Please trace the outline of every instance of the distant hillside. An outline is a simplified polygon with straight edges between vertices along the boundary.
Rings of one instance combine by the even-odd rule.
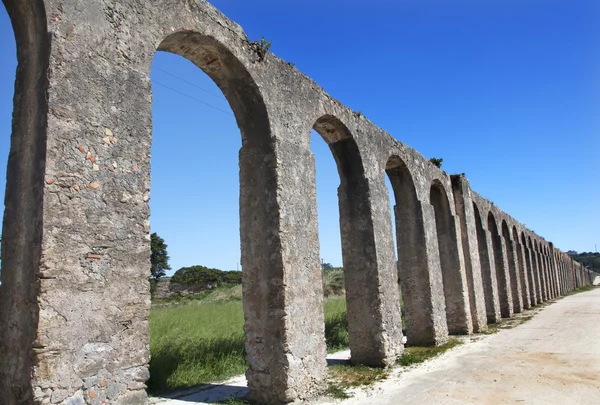
[[[586,252],[579,253],[575,251],[568,251],[567,253],[575,260],[592,270],[596,272],[600,273],[600,253]]]

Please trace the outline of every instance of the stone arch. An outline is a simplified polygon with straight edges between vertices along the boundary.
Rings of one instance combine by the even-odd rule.
[[[527,238],[522,230],[521,232],[521,245],[524,253],[524,257],[528,279],[529,293],[530,301],[530,305],[533,306],[537,305],[537,297],[534,266],[530,247],[529,246]]]
[[[492,245],[484,228],[480,211],[475,202],[473,202],[475,220],[479,251],[486,308],[486,311],[488,323],[497,323],[500,319],[500,311],[499,307],[497,283],[495,269],[494,255]]]
[[[430,203],[434,209],[439,258],[442,274],[446,308],[446,316],[449,334],[467,334],[472,332],[472,321],[469,309],[468,292],[466,285],[466,276],[460,258],[462,252],[459,247],[454,217],[451,210],[449,198],[443,185],[439,180],[434,180],[430,189]]]
[[[369,195],[369,185],[365,172],[359,148],[354,138],[345,124],[335,116],[327,114],[317,119],[312,128],[320,134],[329,147],[335,160],[340,180],[338,191],[340,226],[348,324],[349,342],[352,362],[376,366],[384,366],[387,360],[381,356],[386,351],[381,346],[383,328],[382,299],[380,286],[372,281],[378,279],[377,260],[377,251],[374,239],[374,228]],[[396,327],[400,333],[401,325],[390,325],[390,331]],[[396,308],[400,304],[396,298]]]
[[[408,343],[418,345],[429,345],[443,343],[447,340],[448,331],[446,322],[441,322],[445,303],[432,293],[432,285],[435,281],[428,262],[428,257],[424,213],[423,206],[417,195],[413,176],[404,160],[399,155],[392,155],[386,162],[385,169],[393,189],[395,204],[394,209],[396,225],[396,238],[398,254],[398,271],[405,311],[405,315]]]
[[[513,303],[513,312],[518,313],[522,312],[523,304],[521,294],[521,286],[518,273],[519,265],[516,250],[515,241],[513,241],[507,222],[503,219],[501,223],[501,229],[507,254],[508,264],[508,270],[510,281],[512,301]]]
[[[495,218],[491,210],[488,215],[488,229],[491,235],[494,257],[499,299],[500,304],[501,316],[507,318],[513,316],[513,306],[510,279],[508,265],[508,260],[505,247]]]
[[[331,115],[326,114],[316,120],[313,129],[321,135],[331,150],[336,163],[342,187],[348,192],[359,191],[351,188],[364,185],[365,179],[363,163],[358,146],[347,127],[337,118]]]
[[[262,152],[267,153],[271,152],[271,136],[268,115],[260,90],[246,68],[234,54],[224,45],[213,37],[193,31],[185,31],[173,32],[163,39],[157,47],[157,51],[163,51],[177,54],[191,61],[210,77],[220,89],[229,103],[239,126],[242,138],[242,148],[247,147],[259,148]]]
[[[519,280],[521,288],[521,294],[523,306],[524,309],[529,309],[531,306],[530,292],[529,287],[528,266],[524,246],[521,242],[517,229],[515,225],[512,225],[512,235],[516,250],[516,256],[518,265],[517,268],[517,276]]]
[[[2,283],[0,297],[0,325],[14,325],[0,328],[0,353],[13,354],[0,363],[0,403],[9,405],[34,402],[34,395],[31,384],[31,370],[41,354],[31,347],[36,339],[39,311],[36,300],[40,287],[38,269],[41,261],[44,174],[46,169],[47,119],[48,108],[47,91],[49,85],[48,78],[51,39],[47,32],[46,10],[42,0],[4,0],[4,5],[11,21],[16,42],[18,66],[15,81],[15,91],[10,152],[8,160],[4,218],[2,233]]]
[[[309,287],[317,293],[305,296],[310,311],[296,313],[288,319],[281,319],[278,313],[286,308],[284,287],[286,266],[281,261],[282,242],[277,231],[281,227],[277,197],[277,184],[275,152],[268,113],[260,90],[245,66],[229,48],[213,37],[196,31],[184,30],[169,34],[157,45],[157,50],[173,53],[186,58],[208,75],[220,89],[231,107],[241,134],[242,144],[239,154],[239,185],[240,233],[245,345],[248,368],[246,375],[252,396],[260,402],[285,401],[285,389],[272,390],[273,386],[281,387],[289,385],[291,372],[302,373],[304,365],[295,365],[295,371],[286,361],[289,356],[295,356],[290,349],[301,336],[293,328],[292,324],[302,324],[303,333],[313,336],[305,350],[315,357],[311,366],[316,376],[325,376],[325,343],[323,329],[324,322],[322,284],[317,282]],[[303,279],[321,279],[321,272],[316,261]],[[288,348],[281,344],[286,340]]]

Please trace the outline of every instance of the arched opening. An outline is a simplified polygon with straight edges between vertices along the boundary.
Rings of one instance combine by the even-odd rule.
[[[317,119],[313,128],[327,144],[336,163],[340,182],[337,190],[339,209],[339,223],[346,305],[347,311],[348,344],[350,348],[352,362],[373,365],[382,365],[375,352],[381,319],[378,308],[380,298],[378,288],[372,281],[378,278],[373,264],[377,262],[374,246],[373,225],[369,197],[368,184],[364,174],[364,169],[358,146],[347,127],[337,118],[331,115],[324,115]]]
[[[520,313],[522,309],[521,285],[519,281],[517,272],[519,267],[518,259],[516,253],[516,247],[514,242],[511,238],[511,234],[508,228],[508,226],[505,220],[503,220],[501,225],[502,229],[502,234],[507,253],[509,278],[510,278],[511,294],[513,306],[513,313]]]
[[[508,273],[508,262],[504,249],[501,236],[498,229],[497,223],[491,211],[488,215],[488,228],[492,241],[497,282],[501,316],[505,318],[511,317],[513,313],[513,307],[510,286],[510,279]]]
[[[477,236],[484,292],[487,318],[488,323],[495,323],[499,321],[500,315],[497,299],[497,291],[494,287],[496,284],[494,263],[490,260],[493,260],[493,252],[490,252],[488,246],[488,239],[484,230],[481,215],[477,205],[473,203]]]
[[[468,301],[468,293],[466,285],[466,279],[461,268],[455,222],[451,211],[447,194],[442,184],[436,179],[430,189],[430,203],[434,208],[439,257],[442,273],[444,293],[446,305],[446,317],[449,334],[467,334],[473,331]]]
[[[394,211],[397,248],[398,256],[398,274],[403,305],[407,339],[408,345],[432,345],[442,343],[447,339],[447,326],[435,321],[444,312],[444,303],[439,296],[432,295],[430,270],[427,260],[426,242],[424,224],[423,207],[417,196],[413,178],[405,162],[398,156],[393,155],[386,161],[386,172],[392,187],[395,202]]]
[[[335,143],[335,139],[350,136],[344,126],[331,116],[331,121],[337,124],[331,125],[328,132],[321,128],[323,135],[313,129],[310,135],[310,149],[314,157],[317,211],[319,238],[319,254],[321,261],[323,284],[325,324],[325,337],[328,353],[346,349],[349,343],[345,280],[342,257],[339,201],[337,191],[340,186],[340,177],[336,174],[339,170],[329,142]]]
[[[149,389],[155,393],[202,384],[245,373],[252,375],[268,369],[273,376],[284,372],[275,359],[278,355],[264,347],[277,347],[281,325],[271,314],[283,306],[281,288],[283,266],[276,262],[278,218],[275,198],[276,182],[269,122],[261,94],[245,67],[227,48],[215,39],[196,32],[186,31],[170,34],[159,45],[153,61],[152,80],[155,102],[153,109],[151,231],[159,233],[169,245],[174,272],[181,267],[183,280],[188,275],[191,283],[204,283],[208,300],[196,299],[174,305],[153,307],[150,314],[151,352]],[[214,273],[217,270],[242,270],[240,286],[238,278]],[[220,289],[218,296],[213,290],[233,282],[233,287]]]
[[[393,251],[395,259],[395,263],[398,277],[397,281],[398,283],[398,288],[402,322],[402,331],[404,336],[404,340],[406,340],[406,313],[400,285],[399,262],[399,257],[398,246],[396,238],[397,233],[395,217],[395,207],[396,205],[394,195],[394,189],[390,181],[389,176],[385,175],[384,178],[385,184],[387,188],[389,205],[390,205],[391,223],[392,229]]]
[[[150,227],[153,258],[160,254],[156,246],[164,240],[168,249],[170,270],[162,278],[162,263],[153,263],[151,279],[152,303],[149,320],[151,357],[147,385],[150,394],[158,395],[164,392],[212,382],[245,373],[247,367],[244,351],[244,344],[241,277],[228,271],[240,270],[238,151],[241,145],[239,130],[227,101],[210,77],[184,57],[168,52],[156,52],[153,59],[151,77],[153,90],[152,119]]]
[[[31,384],[31,373],[36,360],[31,345],[36,338],[39,312],[38,305],[38,292],[48,280],[41,280],[40,261],[41,255],[44,178],[46,159],[46,133],[48,106],[46,94],[48,86],[48,70],[50,47],[43,1],[10,1],[3,1],[4,7],[0,6],[0,25],[2,65],[0,69],[0,124],[4,134],[11,133],[10,140],[4,136],[0,142],[0,154],[4,162],[0,176],[7,181],[4,197],[4,210],[1,239],[0,312],[0,350],[4,357],[0,363],[0,403],[32,403],[34,395]]]

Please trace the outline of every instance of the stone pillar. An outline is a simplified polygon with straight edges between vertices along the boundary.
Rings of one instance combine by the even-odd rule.
[[[398,245],[399,275],[404,305],[408,343],[415,345],[437,345],[444,344],[448,339],[448,331],[446,319],[442,277],[437,246],[433,208],[428,204],[422,204],[417,201],[414,207],[395,205],[396,226]]]
[[[565,295],[568,291],[568,287],[567,282],[568,282],[565,271],[564,263],[564,259],[561,251],[557,253],[560,271],[561,279],[561,295]]]
[[[560,275],[559,266],[557,259],[556,249],[551,244],[550,257],[550,258],[552,265],[555,282],[555,294],[557,297],[562,295],[561,292],[561,279]]]
[[[557,294],[558,296],[562,296],[562,278],[560,268],[560,263],[558,259],[558,255],[556,249],[552,249],[552,256],[554,264],[556,277],[557,279]]]
[[[562,269],[564,280],[565,288],[564,292],[567,293],[570,291],[571,287],[571,281],[570,276],[567,265],[567,261],[563,254],[561,260]]]
[[[451,197],[447,195],[444,186],[436,180],[430,190],[430,200],[433,208],[434,208],[438,253],[442,274],[446,308],[446,317],[450,334],[470,334],[473,330],[470,309],[468,288],[466,274],[464,267],[462,247],[460,232],[460,224],[457,224],[457,218],[451,213],[450,202]]]
[[[408,343],[414,345],[437,345],[445,343],[448,339],[448,329],[446,320],[444,292],[437,243],[435,217],[432,206],[427,202],[422,202],[417,196],[414,179],[406,164],[397,156],[391,156],[386,164],[386,171],[394,192],[395,204],[394,208],[396,224],[398,259],[398,272],[404,305]]]
[[[547,299],[550,300],[553,298],[552,295],[552,288],[550,282],[549,271],[548,266],[547,257],[543,248],[542,246],[540,257],[542,262],[542,266],[545,286]]]
[[[517,235],[515,233],[514,243],[516,246],[516,254],[518,266],[517,270],[517,274],[520,282],[521,290],[522,304],[524,309],[528,309],[531,308],[530,289],[528,277],[528,271],[526,258],[524,250],[524,246],[520,243]]]
[[[542,284],[540,273],[539,261],[539,257],[534,245],[530,240],[529,242],[532,261],[534,272],[534,279],[536,291],[537,298],[538,304],[544,301],[543,293]]]
[[[554,282],[553,274],[549,255],[547,254],[547,250],[545,247],[544,252],[544,261],[546,270],[546,274],[548,285],[548,291],[550,299],[555,299]]]
[[[529,293],[531,306],[536,306],[538,303],[538,298],[535,280],[535,272],[532,258],[531,251],[527,245],[528,244],[523,244],[524,260],[527,269],[528,277]]]
[[[348,323],[351,357],[353,363],[380,367],[395,364],[396,356],[402,352],[402,327],[398,287],[389,204],[386,187],[382,176],[376,179],[350,178],[343,180],[338,190],[342,239],[342,247],[345,281]],[[332,149],[338,157],[347,156],[337,162],[349,161],[347,146],[332,144]],[[350,173],[350,169],[339,172]]]
[[[567,260],[564,256],[564,253],[561,258],[561,262],[564,280],[565,288],[564,292],[567,293],[570,291],[571,285],[571,281],[570,276],[567,265]]]
[[[555,249],[553,253],[556,269],[558,281],[558,293],[561,297],[564,293],[564,286],[563,284],[564,280],[562,275],[562,271],[560,259],[559,252]]]
[[[323,299],[319,253],[313,156],[310,150],[301,148],[291,142],[281,141],[277,155],[267,154],[244,146],[240,152],[240,209],[245,327],[246,341],[246,354],[249,365],[246,375],[252,398],[261,403],[278,404],[306,397],[321,390],[326,374],[324,330]],[[265,199],[256,198],[257,187],[264,188]],[[256,172],[260,166],[264,172],[260,176]],[[305,177],[296,176],[300,171]]]
[[[570,275],[568,271],[567,263],[567,259],[565,258],[564,254],[561,253],[561,264],[564,282],[564,292],[565,294],[569,292],[570,290]]]
[[[473,204],[474,217],[477,234],[477,242],[479,250],[479,255],[485,303],[487,323],[497,323],[501,318],[495,262],[493,245],[490,233],[487,228],[487,221],[483,223],[480,213],[475,204]]]
[[[543,258],[543,254],[540,249],[540,251],[535,252],[537,253],[538,265],[540,277],[540,283],[542,291],[542,296],[544,301],[547,301],[549,299],[547,286],[547,282],[545,274],[545,267]]]
[[[503,291],[505,292],[500,294],[501,302],[501,306],[504,299],[504,309],[502,312],[502,317],[512,317],[514,314],[514,301],[512,297],[512,290],[508,254],[508,249],[503,239],[501,239],[498,246],[499,251],[496,263],[497,269],[500,268],[499,274],[501,278],[500,285],[504,284]]]
[[[520,275],[518,274],[519,268],[518,258],[517,254],[516,243],[511,239],[509,235],[505,235],[504,241],[507,252],[507,261],[509,273],[511,289],[511,293],[514,313],[518,313],[522,312],[523,306],[522,290],[521,285]]]
[[[18,65],[16,73],[12,131],[8,160],[4,218],[2,232],[2,267],[0,293],[0,404],[7,405],[30,404],[34,402],[34,391],[31,379],[34,366],[39,356],[51,351],[51,347],[41,345],[36,341],[38,324],[47,322],[45,318],[50,317],[60,328],[65,324],[59,313],[49,308],[50,313],[44,314],[45,308],[40,308],[38,297],[46,284],[60,282],[41,279],[42,242],[44,209],[46,152],[48,108],[47,90],[50,53],[51,46],[43,3],[11,0],[4,0],[4,4],[11,20],[16,40]]]
[[[498,293],[500,302],[501,316],[505,318],[513,316],[513,304],[512,300],[510,279],[508,265],[507,250],[502,237],[499,231],[496,221],[491,213],[488,215],[488,228],[491,234],[493,249],[496,274],[498,286]]]
[[[552,257],[550,250],[546,247],[546,259],[548,270],[549,277],[550,281],[551,291],[552,297],[555,298],[557,294],[556,293],[556,280]]]
[[[480,332],[487,328],[487,320],[485,299],[481,271],[480,257],[474,211],[470,191],[470,187],[468,181],[463,175],[451,175],[456,213],[460,222],[461,240],[469,294],[470,311],[473,324],[473,331]]]
[[[571,291],[572,290],[578,288],[577,279],[574,267],[574,263],[573,259],[569,256],[568,263],[568,267],[571,279],[572,287]]]

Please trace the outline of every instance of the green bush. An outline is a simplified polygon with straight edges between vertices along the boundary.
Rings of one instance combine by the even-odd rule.
[[[225,285],[230,285],[241,284],[242,280],[242,271],[224,271],[199,265],[188,267],[183,267],[176,271],[172,277],[170,282],[191,285],[205,285],[209,284],[215,287]]]

